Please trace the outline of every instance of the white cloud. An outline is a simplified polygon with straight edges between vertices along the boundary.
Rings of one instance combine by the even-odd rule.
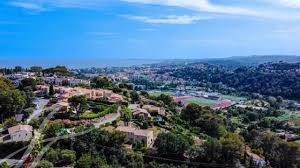
[[[13,0],[8,4],[18,7],[34,11],[45,11],[46,9],[59,8],[73,8],[94,9],[98,9],[104,5],[117,2],[117,1],[122,2],[142,4],[157,5],[169,7],[176,7],[183,8],[200,12],[229,15],[248,16],[256,18],[274,19],[289,20],[300,20],[300,12],[294,11],[289,11],[284,8],[272,8],[275,7],[269,4],[275,4],[281,7],[285,7],[300,8],[300,0],[246,0],[238,0],[230,0],[226,1],[226,4],[221,4],[211,0]],[[245,4],[242,6],[238,6],[233,2],[241,2],[237,4]],[[169,19],[170,21],[173,19]]]
[[[191,24],[201,20],[206,20],[213,19],[213,17],[195,16],[183,15],[177,16],[179,15],[170,15],[162,17],[157,18],[145,16],[138,16],[126,15],[122,15],[125,17],[132,20],[135,20],[148,23],[155,24]]]
[[[298,27],[293,27],[291,28],[290,26],[289,28],[279,29],[273,31],[274,33],[285,34],[292,34],[299,33],[300,32],[300,28]]]
[[[300,0],[269,0],[272,4],[272,2],[275,3],[276,3],[283,6],[293,8],[300,8]]]
[[[45,10],[47,8],[92,8],[90,9],[100,7],[102,3],[108,2],[108,0],[15,0],[9,3],[9,5],[10,5],[22,8],[29,9],[27,10],[41,11]]]
[[[246,15],[255,16],[259,16],[263,14],[259,12],[253,9],[252,9],[241,7],[232,6],[218,5],[212,3],[208,0],[121,0],[124,1],[134,3],[150,4],[157,5],[169,6],[185,8],[198,11],[216,13],[231,14]]]
[[[158,29],[150,28],[141,28],[136,30],[139,30],[137,31],[148,32],[152,32],[157,30]]]
[[[34,3],[26,2],[17,1],[13,1],[9,3],[9,5],[25,9],[29,10],[40,11],[45,11],[46,9],[42,6],[38,4]]]

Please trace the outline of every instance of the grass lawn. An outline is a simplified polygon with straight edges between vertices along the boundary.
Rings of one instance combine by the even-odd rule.
[[[193,98],[189,99],[186,99],[185,102],[199,104],[197,105],[204,106],[209,106],[214,105],[220,103],[220,101],[206,99],[204,98]]]
[[[289,121],[295,124],[295,126],[296,126],[300,127],[300,111],[296,111],[284,110],[285,114],[282,115],[278,117],[269,117],[275,119],[276,119],[280,121]]]
[[[291,120],[295,125],[296,126],[300,127],[300,118],[296,119],[293,119]]]
[[[231,117],[231,122],[237,124],[241,123],[240,122],[238,117]]]
[[[242,97],[233,96],[229,95],[222,95],[220,96],[224,99],[227,99],[232,101],[238,103],[242,101],[247,100],[246,98]]]
[[[300,140],[296,140],[298,141],[294,141],[294,142],[299,144],[300,146]]]

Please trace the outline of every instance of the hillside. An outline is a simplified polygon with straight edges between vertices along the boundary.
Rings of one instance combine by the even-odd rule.
[[[238,56],[226,58],[210,59],[199,60],[199,62],[202,62],[217,65],[221,65],[232,68],[236,68],[242,66],[257,66],[261,64],[270,63],[276,63],[280,62],[295,63],[300,62],[300,56],[280,55],[270,55],[260,56],[256,55],[254,56]]]

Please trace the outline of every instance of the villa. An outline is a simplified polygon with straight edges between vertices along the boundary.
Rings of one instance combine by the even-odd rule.
[[[147,121],[151,119],[151,115],[150,114],[147,110],[139,108],[136,108],[132,110],[133,116],[134,118],[139,119],[141,118]]]
[[[155,106],[153,105],[143,105],[142,109],[144,109],[148,111],[150,113],[154,113],[158,115],[165,116],[166,116],[166,112],[164,108]]]
[[[148,147],[149,147],[153,144],[154,140],[154,135],[152,130],[143,130],[127,126],[120,126],[116,129],[126,134],[129,142],[133,144],[138,142],[143,143]]]
[[[8,128],[8,134],[1,137],[0,138],[0,142],[11,142],[16,141],[14,142],[23,141],[28,141],[32,138],[33,134],[33,130],[32,126],[28,125],[19,125],[12,127]]]

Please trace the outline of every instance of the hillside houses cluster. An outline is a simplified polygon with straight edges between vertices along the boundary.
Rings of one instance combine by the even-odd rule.
[[[73,86],[71,87],[82,85],[90,85],[90,80],[80,79],[79,79],[72,77],[59,77],[55,75],[54,75],[50,77],[42,77],[38,76],[34,73],[30,72],[18,72],[20,73],[7,74],[2,77],[4,77],[13,80],[15,85],[18,86],[19,86],[22,80],[28,78],[38,79],[46,84],[50,84],[62,86],[62,85],[69,86]]]
[[[54,86],[54,87],[55,97],[58,98],[58,102],[57,104],[67,108],[69,107],[68,99],[74,96],[76,96],[85,95],[88,99],[95,100],[101,98],[107,98],[109,102],[115,103],[124,101],[123,96],[116,94],[109,90],[99,89],[89,89],[77,87],[68,87],[58,86]],[[49,94],[49,88],[51,88],[47,85],[40,85],[38,86],[37,87],[37,94],[45,94],[45,95]]]
[[[40,78],[47,84],[52,84],[61,86],[62,85],[74,86],[85,85],[90,85],[90,80],[78,79],[71,77],[57,77],[53,76],[55,77],[46,77]]]

